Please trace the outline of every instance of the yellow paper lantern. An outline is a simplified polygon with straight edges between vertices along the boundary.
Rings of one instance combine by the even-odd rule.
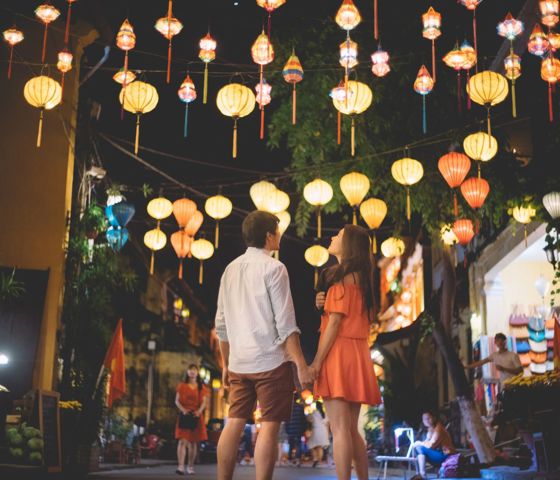
[[[205,203],[205,210],[208,215],[212,218],[216,220],[215,241],[214,245],[216,249],[219,248],[219,221],[227,217],[231,214],[233,207],[232,203],[229,199],[222,195],[217,195],[207,199]]]
[[[264,199],[262,211],[263,210],[273,214],[276,214],[287,209],[290,204],[290,198],[288,194],[281,190],[275,188],[268,193]]]
[[[155,109],[159,101],[159,97],[156,88],[150,84],[139,81],[135,81],[121,90],[119,97],[119,101],[125,110],[136,115],[136,125],[135,148],[134,153],[137,154],[139,147],[140,125],[140,115],[148,113]]]
[[[331,201],[334,192],[330,184],[321,179],[318,178],[305,185],[303,193],[304,199],[310,204],[317,207],[317,237],[321,239],[321,208],[329,202]]]
[[[344,98],[334,95],[332,98],[334,107],[341,113],[350,116],[352,120],[351,129],[351,153],[353,157],[355,153],[355,122],[354,117],[368,109],[372,103],[373,97],[372,91],[369,86],[361,82],[353,81],[348,81],[344,87],[346,92]]]
[[[314,286],[317,287],[318,275],[318,269],[327,263],[329,259],[329,254],[328,250],[324,247],[320,245],[315,245],[306,249],[304,255],[305,259],[309,264],[315,268],[314,282]]]
[[[158,197],[150,201],[147,206],[147,211],[150,216],[151,217],[159,221],[169,217],[173,212],[173,204],[167,199],[163,197]]]
[[[45,110],[50,110],[60,104],[62,99],[62,89],[60,84],[56,81],[46,76],[38,76],[31,79],[25,84],[24,91],[24,98],[32,106],[40,109],[40,115],[37,139],[37,147],[41,146],[43,120]]]
[[[352,172],[343,176],[340,181],[340,187],[343,194],[352,208],[353,208],[353,224],[356,225],[357,221],[356,210],[367,194],[370,188],[370,180],[366,175],[356,172]]]
[[[243,85],[236,83],[232,83],[219,90],[217,97],[217,104],[218,108],[223,115],[234,118],[233,139],[233,158],[237,158],[237,123],[238,119],[247,116],[254,110],[256,99],[254,94],[251,89]]]
[[[263,180],[256,183],[251,186],[250,191],[250,196],[257,210],[264,210],[265,200],[271,191],[276,190],[276,186],[268,181]]]
[[[487,162],[491,160],[496,156],[498,149],[498,143],[496,138],[484,132],[477,132],[466,137],[463,142],[463,147],[466,154],[472,159],[477,162],[478,175],[480,178],[480,162]]]
[[[411,158],[405,157],[405,158],[395,161],[392,166],[391,171],[393,178],[400,184],[406,187],[406,210],[407,218],[410,222],[411,216],[410,185],[411,186],[417,183],[422,179],[424,172],[422,164],[418,161]]]
[[[281,236],[282,235],[284,234],[290,225],[291,221],[291,216],[289,212],[287,211],[281,211],[276,214],[279,220],[279,225],[278,225]]]
[[[528,246],[527,239],[527,225],[533,221],[533,218],[536,214],[536,210],[530,206],[526,207],[522,206],[517,206],[512,209],[512,215],[515,220],[523,225],[524,229],[525,244],[526,248]]]
[[[445,224],[440,230],[440,235],[443,242],[446,246],[451,246],[455,245],[460,242],[459,241],[454,231],[453,230],[453,226],[450,224]]]
[[[381,251],[384,256],[388,258],[400,257],[404,254],[405,250],[405,245],[404,241],[398,238],[394,237],[390,237],[384,241],[381,245]]]
[[[155,251],[158,251],[164,248],[167,242],[167,238],[164,232],[161,231],[158,225],[158,228],[150,230],[144,234],[144,243],[151,251],[150,274],[154,274],[155,255]]]
[[[200,261],[199,280],[199,284],[203,284],[203,261],[207,260],[213,256],[214,252],[214,247],[212,243],[205,239],[198,239],[193,242],[191,246],[191,251],[192,255]]]
[[[343,1],[335,17],[335,20],[339,27],[345,30],[349,31],[355,28],[362,20],[361,15],[359,11],[355,5],[352,0],[343,0]]]
[[[509,86],[506,78],[501,74],[491,71],[483,71],[471,77],[467,85],[467,92],[472,101],[486,107],[487,111],[488,135],[491,135],[491,131],[490,108],[504,101],[509,93]]]
[[[375,230],[379,228],[387,214],[388,209],[386,204],[383,200],[375,198],[371,198],[361,203],[360,208],[360,213],[369,228],[373,230],[373,253],[377,254],[377,242]]]

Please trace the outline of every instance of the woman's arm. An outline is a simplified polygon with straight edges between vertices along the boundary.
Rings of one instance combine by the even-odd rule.
[[[204,395],[202,399],[202,400],[201,404],[199,408],[195,413],[196,416],[200,417],[205,410],[207,406],[208,402],[208,396],[206,395]]]
[[[319,372],[324,361],[336,339],[338,331],[344,318],[342,314],[338,313],[331,313],[329,316],[329,321],[324,333],[321,338],[316,356],[311,366],[315,372]]]
[[[424,442],[424,446],[428,448],[435,448],[439,444],[441,436],[440,427],[438,426],[434,428],[432,432]]]
[[[175,404],[180,411],[184,414],[188,413],[187,412],[187,411],[181,404],[179,400],[180,399],[179,394],[180,393],[177,393],[175,399]]]

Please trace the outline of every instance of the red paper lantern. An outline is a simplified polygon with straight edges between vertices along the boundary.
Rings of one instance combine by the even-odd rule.
[[[463,182],[461,186],[461,193],[471,208],[475,210],[480,209],[483,205],[490,191],[490,185],[485,179],[477,177],[471,177]]]
[[[47,40],[48,30],[48,25],[52,22],[56,20],[60,15],[60,11],[50,4],[46,3],[38,6],[35,11],[35,14],[44,25],[45,26],[44,31],[43,45],[42,52],[41,63],[45,62]]]
[[[452,229],[456,236],[460,244],[464,246],[468,245],[475,235],[474,227],[472,221],[469,219],[459,219],[454,222]]]
[[[185,231],[181,229],[170,236],[170,240],[173,248],[179,260],[178,278],[181,279],[183,278],[183,259],[187,257],[190,253],[191,246],[193,241],[193,238],[187,235]]]
[[[471,168],[471,161],[466,154],[455,152],[450,152],[441,157],[438,162],[438,168],[441,174],[451,189],[453,189],[454,205],[454,214],[456,218],[458,215],[458,206],[456,193],[454,189],[460,186],[463,182]]]
[[[380,48],[382,47],[380,45],[377,51],[371,55],[372,67],[372,73],[378,77],[382,77],[388,74],[391,70],[389,63],[390,58],[388,53]]]
[[[8,71],[8,79],[10,79],[12,70],[13,50],[15,45],[19,43],[24,40],[24,35],[22,31],[18,30],[14,27],[9,29],[8,29],[3,32],[3,37],[6,42],[10,45],[10,51]]]

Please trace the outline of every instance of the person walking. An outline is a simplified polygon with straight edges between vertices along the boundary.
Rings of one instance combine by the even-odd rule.
[[[199,370],[197,365],[192,364],[188,367],[185,379],[177,386],[176,393],[175,404],[179,410],[179,416],[176,423],[175,433],[175,437],[178,441],[177,452],[178,466],[176,472],[179,475],[185,475],[185,460],[187,460],[186,474],[194,474],[194,464],[197,454],[198,446],[199,442],[207,440],[208,437],[203,415],[208,403],[208,398],[209,394],[208,390],[204,385],[199,375]]]
[[[301,349],[287,270],[283,264],[271,256],[272,252],[278,250],[280,242],[279,219],[268,212],[254,211],[246,217],[242,225],[242,234],[248,250],[227,266],[222,276],[219,290],[215,323],[223,364],[223,385],[229,389],[230,408],[228,421],[220,437],[218,445],[218,480],[230,480],[233,476],[241,433],[247,420],[252,417],[257,400],[262,411],[261,426],[255,448],[256,480],[271,480],[278,452],[277,443],[280,422],[290,420],[294,382],[291,362],[295,363],[299,380],[302,385],[312,384],[315,374],[306,363]]]
[[[370,239],[367,230],[359,226],[347,225],[331,241],[328,252],[337,258],[339,264],[326,271],[325,278],[329,287],[325,295],[316,295],[316,307],[324,311],[321,321],[319,347],[311,368],[319,373],[313,392],[324,399],[326,410],[333,436],[333,452],[338,480],[350,480],[353,459],[358,480],[368,480],[368,462],[365,442],[359,432],[358,426],[361,404],[376,405],[382,402],[370,356],[368,341],[370,324],[375,316],[374,288],[373,283],[374,264],[372,259]]]
[[[311,419],[311,435],[308,441],[308,447],[312,453],[313,465],[311,466],[316,467],[319,463],[323,461],[324,453],[325,449],[329,447],[330,443],[329,436],[328,423],[321,402],[316,402],[316,410],[310,415]]]

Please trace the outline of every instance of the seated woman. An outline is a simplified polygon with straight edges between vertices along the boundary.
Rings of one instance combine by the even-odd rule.
[[[456,452],[450,435],[442,424],[432,412],[425,412],[422,416],[423,425],[429,430],[425,440],[414,442],[414,446],[416,450],[420,475],[425,478],[426,474],[425,467],[426,465],[426,460],[431,464],[438,467],[444,462],[447,457]]]

